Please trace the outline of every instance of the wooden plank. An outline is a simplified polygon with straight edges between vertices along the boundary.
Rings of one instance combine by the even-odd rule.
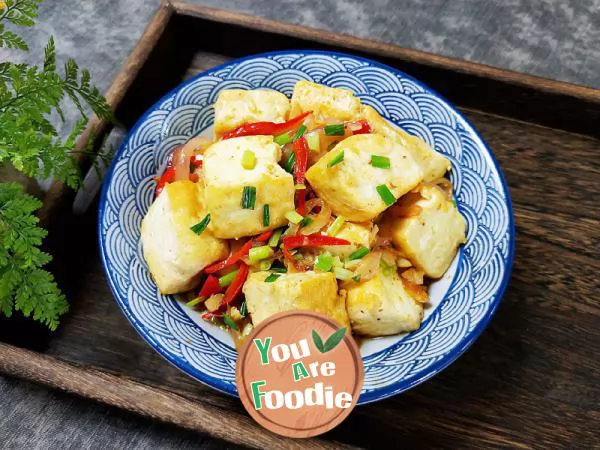
[[[208,434],[226,441],[259,449],[266,448],[281,449],[304,448],[321,449],[340,448],[339,443],[327,442],[315,439],[309,439],[300,441],[281,437],[265,430],[246,415],[211,406],[202,402],[196,402],[164,390],[151,387],[127,378],[113,375],[95,369],[81,367],[36,353],[13,347],[0,343],[0,371],[7,374],[26,378],[47,386],[75,394],[151,418],[178,425],[188,429]]]
[[[597,207],[598,185],[596,180],[600,179],[600,140],[585,136],[566,132],[515,120],[506,119],[480,112],[465,110],[465,114],[485,140],[498,160],[508,183],[513,201],[518,201],[532,209],[548,214],[562,213],[578,217],[600,219],[600,211]]]

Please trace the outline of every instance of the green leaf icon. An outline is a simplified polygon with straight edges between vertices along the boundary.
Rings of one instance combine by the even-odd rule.
[[[346,328],[343,328],[339,329],[330,336],[327,340],[324,345],[324,349],[323,353],[329,352],[330,351],[334,349],[341,341],[345,335],[346,331]]]
[[[318,350],[322,353],[326,353],[334,349],[342,340],[346,333],[346,327],[339,329],[332,334],[327,340],[324,344],[321,338],[318,333],[313,329],[312,334],[313,341]]]
[[[322,353],[324,353],[324,345],[322,340],[320,336],[317,332],[316,330],[312,330],[312,335],[313,341],[318,350]]]

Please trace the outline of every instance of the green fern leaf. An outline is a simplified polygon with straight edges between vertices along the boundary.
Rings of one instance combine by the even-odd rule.
[[[43,70],[47,72],[56,72],[56,53],[54,41],[53,37],[51,36],[48,41],[47,45],[44,49],[44,55]]]
[[[34,319],[43,322],[53,330],[58,326],[60,316],[68,310],[66,299],[57,286],[51,274],[42,269],[52,258],[38,248],[48,232],[38,226],[38,219],[33,213],[41,206],[41,202],[35,198],[24,193],[21,185],[14,183],[0,183],[0,246],[3,250],[0,254],[0,309],[3,314],[10,317],[15,309],[20,311],[27,317],[33,315]]]
[[[4,47],[13,49],[28,50],[28,46],[24,39],[12,32],[4,30],[4,25],[0,23],[0,47]]]
[[[16,25],[29,27],[34,25],[34,20],[38,15],[38,8],[42,0],[4,0],[6,7],[0,10],[0,20],[6,19]]]
[[[44,50],[44,59],[42,68],[8,62],[0,62],[0,164],[10,164],[28,176],[42,178],[53,177],[76,189],[81,179],[78,165],[72,152],[88,121],[86,111],[89,106],[100,118],[113,120],[111,109],[97,88],[92,85],[89,72],[80,69],[72,59],[66,62],[63,73],[57,73],[55,43],[51,36]],[[52,257],[39,248],[47,232],[38,226],[38,220],[34,213],[41,205],[40,201],[24,193],[20,185],[12,183],[0,183],[0,313],[9,317],[16,309],[53,329],[58,326],[60,316],[67,311],[68,305],[51,274],[43,269]],[[0,0],[0,21],[6,20],[16,25],[32,26],[37,15],[40,0]],[[54,112],[64,121],[61,102],[68,97],[83,115],[65,139],[61,139],[49,118]],[[25,41],[0,23],[0,46],[27,50]],[[93,156],[93,148],[89,147],[82,152]]]

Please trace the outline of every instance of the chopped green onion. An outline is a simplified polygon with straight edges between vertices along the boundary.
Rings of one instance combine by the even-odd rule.
[[[332,269],[333,263],[333,258],[331,255],[321,254],[316,257],[314,266],[318,271],[323,272],[328,272]]]
[[[280,273],[287,273],[287,269],[284,267],[276,267],[269,269],[273,272]]]
[[[292,141],[295,141],[301,137],[306,132],[307,128],[305,125],[301,125],[296,132],[292,138]]]
[[[301,183],[297,183],[299,184],[295,184],[295,186],[294,186],[296,190],[304,190],[306,189],[306,185]]]
[[[266,271],[270,269],[272,262],[271,260],[263,260],[262,262],[261,260],[259,267],[261,271]]]
[[[326,232],[327,235],[334,236],[339,232],[343,225],[346,219],[342,216],[338,216],[334,221],[329,227]]]
[[[280,238],[283,232],[283,227],[279,229],[275,230],[273,234],[270,238],[267,244],[271,247],[277,247]]]
[[[248,170],[251,170],[255,168],[256,164],[256,157],[253,151],[247,150],[243,153],[243,154],[241,162],[242,167]]]
[[[313,219],[307,216],[308,217],[304,217],[302,221],[300,223],[300,227],[305,227],[309,225],[313,222]]]
[[[281,274],[277,273],[271,273],[265,278],[264,282],[269,283],[276,281],[280,276],[281,278]]]
[[[333,266],[336,267],[343,267],[343,264],[339,256],[335,256],[334,258],[333,256]]]
[[[456,199],[453,198],[453,204],[456,209],[458,209],[458,208],[457,204]]]
[[[351,279],[354,275],[354,273],[349,270],[339,267],[334,267],[333,271],[337,279],[344,281],[347,280]]]
[[[303,221],[303,216],[302,216],[295,211],[290,211],[285,214],[285,216],[291,223],[298,224]]]
[[[391,165],[390,159],[388,157],[376,155],[371,155],[371,164],[373,167],[385,169],[390,169]]]
[[[205,300],[205,298],[203,297],[198,297],[186,303],[186,306],[189,307],[193,307],[199,304]]]
[[[320,137],[318,132],[310,132],[312,133],[308,133],[305,137],[308,146],[311,151],[319,152],[320,150]]]
[[[238,272],[238,270],[229,273],[219,278],[218,282],[220,287],[224,287],[228,286],[232,283],[236,276]]]
[[[288,144],[292,142],[292,138],[290,136],[287,132],[280,135],[279,135],[274,138],[274,142],[281,146]]]
[[[230,328],[234,330],[239,331],[239,327],[231,317],[229,314],[225,313],[223,316],[223,320],[225,324],[226,325]]]
[[[344,160],[344,150],[342,150],[334,157],[328,162],[327,167],[331,168],[332,167],[340,163]]]
[[[192,232],[193,232],[197,235],[201,235],[204,230],[205,230],[210,222],[211,216],[210,218],[210,213],[206,215],[202,221],[195,225],[190,228]]]
[[[325,135],[330,136],[343,136],[345,133],[345,129],[344,124],[336,124],[332,125],[328,125],[324,126],[324,131]]]
[[[255,209],[256,193],[256,187],[252,186],[246,186],[243,188],[243,192],[241,206],[244,209]]]
[[[267,245],[264,246],[256,247],[249,249],[249,259],[250,263],[254,263],[271,257],[274,253],[273,249]]]
[[[239,311],[241,316],[245,318],[247,315],[247,304],[245,300],[241,305]]]
[[[376,187],[377,191],[384,203],[388,206],[390,206],[396,202],[396,198],[390,190],[386,185],[380,185]]]
[[[357,260],[362,258],[368,254],[370,250],[369,249],[365,247],[361,247],[355,251],[350,254],[348,258],[350,261],[355,260]]]
[[[263,207],[263,226],[268,227],[270,224],[270,208],[268,204],[265,204]]]
[[[352,277],[352,280],[356,282],[360,282],[361,278],[361,276],[360,275],[356,275]]]
[[[290,153],[287,159],[284,163],[283,168],[289,173],[293,173],[294,165],[295,165],[296,157],[294,152],[290,152]]]

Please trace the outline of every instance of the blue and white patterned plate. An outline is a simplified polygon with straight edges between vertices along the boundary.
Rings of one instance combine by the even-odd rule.
[[[227,334],[201,320],[196,313],[178,303],[173,297],[160,295],[147,270],[140,245],[140,223],[153,200],[155,184],[153,178],[165,164],[167,156],[175,146],[200,133],[210,133],[214,117],[212,105],[221,90],[233,88],[250,89],[264,88],[277,90],[290,96],[296,81],[305,79],[330,86],[351,89],[364,104],[370,105],[391,122],[420,137],[452,160],[451,176],[459,209],[468,222],[468,239],[445,277],[433,285],[430,291],[432,301],[426,312],[424,322],[418,331],[404,335],[370,340],[362,348],[365,378],[359,403],[372,402],[404,391],[436,374],[451,363],[473,343],[494,314],[509,279],[514,249],[514,226],[509,193],[501,172],[486,144],[464,117],[435,92],[405,74],[376,62],[349,55],[310,51],[288,51],[252,56],[214,68],[186,82],[165,96],[138,121],[114,159],[102,193],[99,215],[99,237],[103,264],[113,294],[128,319],[149,344],[169,361],[194,378],[225,393],[237,395],[235,383],[236,352]]]

